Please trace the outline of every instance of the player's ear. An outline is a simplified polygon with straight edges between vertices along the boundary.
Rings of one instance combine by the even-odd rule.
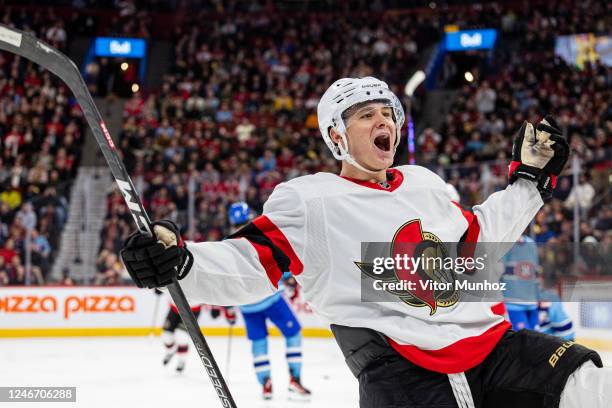
[[[329,130],[329,134],[332,140],[335,144],[337,144],[341,143],[342,139],[343,138],[339,135],[341,134],[337,132],[335,128],[330,128]]]

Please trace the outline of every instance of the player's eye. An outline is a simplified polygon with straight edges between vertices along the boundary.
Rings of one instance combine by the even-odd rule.
[[[360,117],[363,118],[370,118],[374,115],[370,112],[368,112],[364,114]]]

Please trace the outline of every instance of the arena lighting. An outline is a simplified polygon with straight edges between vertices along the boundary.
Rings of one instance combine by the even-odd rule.
[[[124,63],[121,63],[120,67],[122,71],[126,71],[128,69],[129,65],[127,62],[122,62]]]
[[[464,75],[465,78],[467,82],[472,82],[474,80],[474,76],[473,75],[470,71],[466,71]]]
[[[135,93],[139,91],[139,85],[137,83],[133,83],[135,84],[132,84],[131,89],[133,93]]]

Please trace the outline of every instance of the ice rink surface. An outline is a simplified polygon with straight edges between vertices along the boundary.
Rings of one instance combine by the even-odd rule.
[[[161,362],[165,351],[159,337],[81,337],[77,338],[0,339],[0,386],[77,386],[77,403],[0,403],[0,408],[52,407],[107,408],[215,408],[221,406],[196,354],[191,346],[185,371],[179,375],[175,370],[176,359],[164,368]],[[303,353],[302,383],[314,393],[309,403],[288,401],[287,396],[288,373],[284,355],[285,351],[284,339],[272,337],[269,345],[274,393],[273,401],[262,401],[260,388],[253,371],[250,344],[244,337],[234,337],[232,341],[228,383],[239,408],[358,407],[358,384],[344,363],[341,353],[333,339],[304,338]],[[224,374],[226,373],[228,337],[206,337]]]
[[[221,406],[197,357],[191,348],[185,372],[178,374],[175,370],[176,359],[165,368],[161,363],[164,351],[159,337],[83,337],[79,338],[0,339],[0,386],[77,386],[77,403],[0,403],[0,408],[9,407],[23,408],[34,407],[133,408],[137,407],[158,408],[215,408]],[[249,343],[244,337],[232,338],[229,385],[239,408],[297,408],[301,407],[332,408],[358,407],[358,385],[343,362],[342,356],[333,339],[319,339],[305,338],[303,346],[304,361],[302,377],[304,385],[312,390],[313,396],[309,403],[288,401],[286,387],[288,380],[287,368],[284,356],[284,339],[271,337],[270,344],[274,397],[273,401],[263,401],[260,396],[260,388],[253,371]],[[221,368],[226,373],[228,337],[208,337],[208,341]],[[606,365],[612,365],[612,353],[601,353]]]

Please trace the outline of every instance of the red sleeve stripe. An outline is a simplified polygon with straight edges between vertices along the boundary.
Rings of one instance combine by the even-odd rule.
[[[291,245],[281,230],[277,228],[271,220],[266,216],[260,216],[253,220],[253,224],[277,247],[290,259],[289,270],[295,277],[303,272],[303,265],[297,256]]]
[[[278,287],[278,283],[282,277],[283,273],[279,268],[277,262],[273,256],[272,250],[267,246],[259,244],[247,238],[246,238],[251,244],[255,249],[258,255],[259,260],[265,271],[269,279],[276,289]]]
[[[245,238],[253,246],[257,253],[261,264],[270,280],[276,288],[283,273],[289,271],[295,276],[299,275],[303,270],[303,266],[285,235],[272,222],[267,216],[260,216],[228,237],[230,239]]]

